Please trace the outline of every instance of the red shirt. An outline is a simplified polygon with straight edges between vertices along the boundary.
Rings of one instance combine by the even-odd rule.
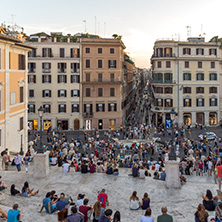
[[[87,222],[88,217],[87,216],[88,211],[91,210],[91,207],[87,206],[83,206],[83,205],[79,207],[79,211],[84,214],[84,222]]]
[[[108,198],[107,194],[103,193],[101,193],[98,195],[98,199],[101,203],[101,207],[104,208],[106,207],[106,202]]]
[[[222,177],[222,166],[216,166],[216,167],[218,170],[217,176],[220,177]]]

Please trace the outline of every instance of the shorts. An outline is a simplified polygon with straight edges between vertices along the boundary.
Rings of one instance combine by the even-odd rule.
[[[222,177],[218,177],[220,176],[216,177],[218,178],[218,182],[220,182],[221,184],[222,178]]]

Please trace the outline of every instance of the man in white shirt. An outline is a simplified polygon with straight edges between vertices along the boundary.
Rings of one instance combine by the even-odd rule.
[[[212,165],[213,165],[211,160],[208,160],[207,166],[208,164],[208,171],[207,169],[208,176],[211,176],[212,174]]]
[[[67,162],[66,162],[61,166],[63,167],[63,171],[64,173],[68,173],[70,170],[70,164]]]
[[[21,171],[21,169],[22,157],[18,154],[20,153],[16,153],[16,157],[15,155],[14,161],[16,165],[18,171]]]

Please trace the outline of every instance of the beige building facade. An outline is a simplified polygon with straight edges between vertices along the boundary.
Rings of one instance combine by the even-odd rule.
[[[178,114],[176,121],[179,125],[193,125],[196,123],[200,125],[213,126],[217,125],[220,120],[220,110],[219,106],[220,100],[220,57],[219,44],[215,42],[205,42],[204,38],[200,37],[201,38],[190,38],[186,41],[162,40],[156,41],[154,45],[154,52],[151,59],[153,71],[152,75],[153,77],[152,83],[154,95],[154,102],[152,106],[153,115],[153,121],[158,125],[164,124],[167,125],[170,121],[170,112],[173,107]]]
[[[41,105],[45,110],[43,118],[43,129],[46,130],[51,126],[53,128],[61,127],[65,130],[78,130],[82,128],[81,101],[81,83],[80,85],[81,77],[81,48],[79,43],[70,39],[70,36],[51,36],[41,33],[42,34],[31,35],[29,40],[25,44],[36,47],[36,49],[29,53],[28,74],[29,89],[28,92],[29,99],[28,110],[28,120],[30,129],[39,129],[39,122],[38,109]]]

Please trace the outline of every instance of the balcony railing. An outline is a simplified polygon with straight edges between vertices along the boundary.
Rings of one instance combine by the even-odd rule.
[[[85,117],[89,117],[87,118],[92,117],[93,117],[93,112],[87,112],[83,113],[84,118]]]
[[[173,84],[173,80],[158,80],[155,79],[151,80],[151,83],[155,83],[166,84]]]
[[[74,73],[79,73],[80,71],[80,69],[71,69],[71,72]]]
[[[158,55],[154,54],[153,53],[152,58],[156,58],[167,57],[176,57],[175,53],[171,53],[173,54],[164,54]]]
[[[50,73],[51,71],[51,69],[47,68],[42,69],[42,72],[45,73]]]
[[[64,68],[60,68],[59,70],[58,68],[58,73],[66,73],[66,69]]]
[[[34,68],[29,68],[28,72],[31,73],[35,73],[36,71],[36,69]]]
[[[155,112],[165,112],[163,111],[168,112],[170,112],[172,109],[172,107],[166,107],[162,106],[164,107],[156,106],[152,105],[151,108],[152,111]]]

